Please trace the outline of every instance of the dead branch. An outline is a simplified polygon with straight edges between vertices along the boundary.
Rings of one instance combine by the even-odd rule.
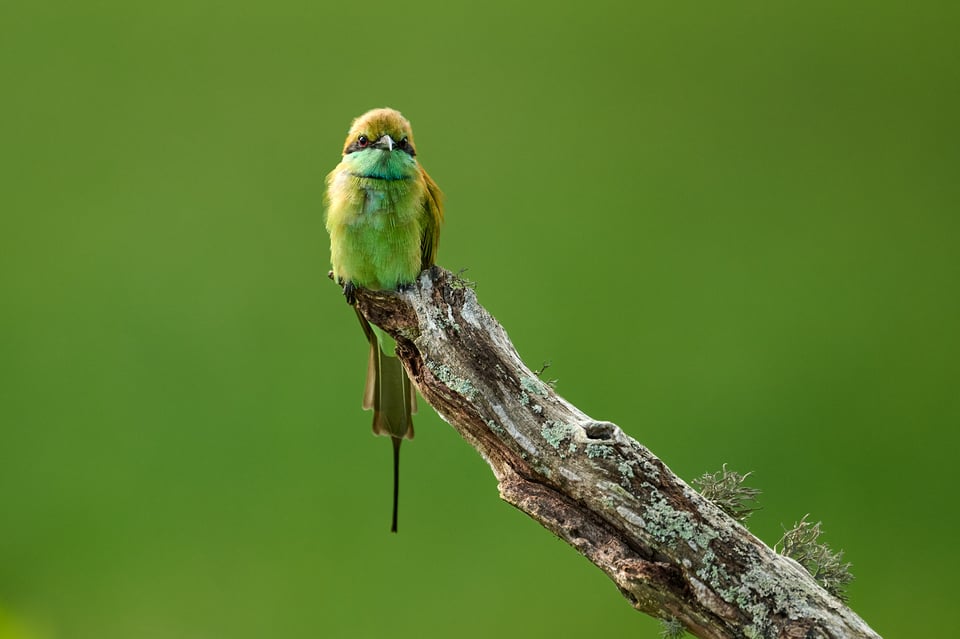
[[[604,571],[636,609],[662,619],[675,619],[700,638],[879,638],[850,608],[821,588],[801,566],[774,551],[680,479],[652,453],[612,423],[592,419],[558,395],[521,361],[502,326],[479,304],[469,282],[437,267],[423,273],[415,285],[403,293],[357,291],[357,304],[362,313],[397,339],[399,354],[423,397],[485,458],[497,478],[501,497],[541,523]]]

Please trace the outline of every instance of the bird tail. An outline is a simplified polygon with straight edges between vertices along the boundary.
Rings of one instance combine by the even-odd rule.
[[[393,516],[391,531],[397,532],[397,511],[399,476],[399,450],[402,440],[414,438],[412,414],[416,412],[416,392],[395,352],[395,342],[390,336],[372,325],[357,311],[358,317],[370,344],[366,384],[362,408],[374,411],[372,428],[375,435],[388,436],[392,438],[394,467]]]

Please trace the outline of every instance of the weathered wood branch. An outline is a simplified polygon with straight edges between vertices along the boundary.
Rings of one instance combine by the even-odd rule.
[[[879,637],[851,609],[817,585],[803,567],[775,552],[680,479],[652,453],[612,423],[592,419],[559,396],[521,361],[503,328],[478,302],[472,289],[450,272],[436,268],[423,273],[413,288],[401,293],[357,291],[357,306],[366,317],[397,338],[399,354],[422,395],[488,462],[498,480],[501,497],[542,524],[603,570],[635,608],[657,618],[677,620],[700,638],[806,638]]]

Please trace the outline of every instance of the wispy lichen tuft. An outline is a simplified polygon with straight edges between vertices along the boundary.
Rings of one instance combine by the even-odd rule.
[[[540,369],[533,372],[539,378],[546,384],[552,388],[556,388],[556,385],[559,380],[557,379],[543,379],[543,373],[553,364],[549,361],[544,361]]]
[[[685,633],[684,625],[675,617],[671,617],[668,619],[661,619],[660,622],[661,625],[660,634],[661,639],[680,639]]]
[[[469,288],[470,289],[476,289],[477,283],[467,278],[462,275],[469,269],[465,267],[461,269],[455,274],[454,273],[449,283],[451,288],[457,290]]]
[[[843,551],[835,553],[825,544],[818,542],[822,532],[820,521],[814,524],[807,521],[808,513],[789,530],[785,529],[784,535],[773,548],[778,552],[793,559],[802,565],[824,589],[843,601],[847,599],[845,589],[853,579],[850,562],[843,562]]]
[[[758,489],[744,486],[744,482],[751,473],[742,474],[726,469],[728,465],[724,464],[721,470],[714,473],[706,473],[699,478],[692,481],[702,496],[708,499],[737,521],[744,522],[755,511],[760,509],[756,502],[757,497],[762,491]]]

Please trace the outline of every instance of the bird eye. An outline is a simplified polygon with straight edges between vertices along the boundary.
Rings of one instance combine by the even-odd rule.
[[[362,148],[366,147],[369,143],[369,141],[368,137],[364,135],[360,135],[357,139],[357,145]]]
[[[397,148],[405,152],[412,157],[416,155],[412,145],[407,137],[403,137],[397,144]]]

